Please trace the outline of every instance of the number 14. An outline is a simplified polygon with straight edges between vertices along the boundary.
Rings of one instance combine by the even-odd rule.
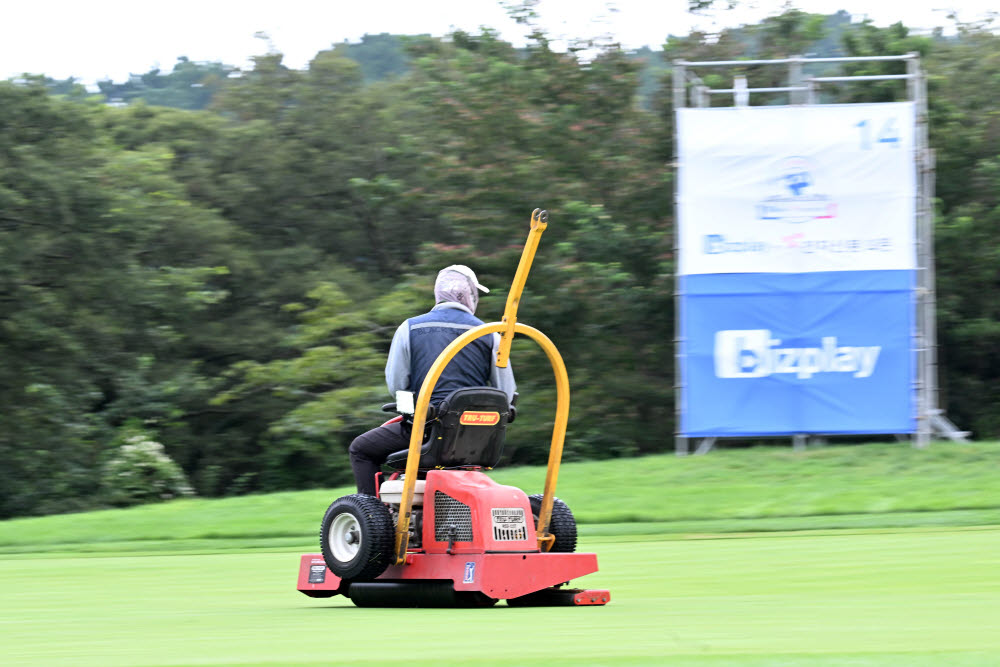
[[[898,147],[900,142],[899,132],[896,123],[896,118],[889,118],[884,123],[879,131],[874,137],[874,143],[887,144],[893,147]],[[868,150],[872,149],[873,143],[873,125],[868,119],[858,122],[855,126],[860,129],[860,146],[862,150]]]

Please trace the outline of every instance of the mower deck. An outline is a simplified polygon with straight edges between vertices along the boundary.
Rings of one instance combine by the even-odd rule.
[[[406,565],[391,566],[374,581],[347,584],[328,569],[321,554],[306,554],[301,557],[297,588],[305,595],[319,598],[346,595],[358,606],[417,607],[487,606],[499,599],[508,600],[508,606],[564,606],[605,605],[610,599],[609,591],[555,588],[570,580],[597,571],[597,557],[591,553],[533,553],[436,554],[408,553]]]

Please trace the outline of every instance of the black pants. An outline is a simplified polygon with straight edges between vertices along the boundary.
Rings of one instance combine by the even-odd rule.
[[[401,421],[382,425],[366,432],[353,440],[349,448],[350,458],[358,492],[369,495],[375,496],[375,475],[390,454],[408,447],[411,430],[408,424],[404,425]]]

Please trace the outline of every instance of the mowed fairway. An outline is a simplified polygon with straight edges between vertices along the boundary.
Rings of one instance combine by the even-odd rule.
[[[613,599],[607,607],[449,610],[358,609],[342,598],[310,599],[294,590],[300,553],[317,550],[316,531],[326,504],[350,489],[328,489],[215,499],[192,499],[132,508],[0,521],[0,665],[504,665],[894,665],[1000,665],[1000,486],[996,474],[1000,442],[915,448],[894,444],[830,447],[794,452],[785,447],[722,450],[703,457],[656,456],[610,461],[566,462],[557,492],[575,512],[581,535],[580,549],[597,552],[601,570],[574,584],[610,589]],[[532,492],[542,488],[543,468],[507,468],[494,473],[497,480]]]
[[[294,591],[298,554],[311,544],[276,551],[244,550],[226,554],[192,553],[79,556],[0,555],[0,665],[290,665],[294,664],[651,665],[671,664],[828,665],[1000,665],[1000,528],[920,528],[879,531],[813,531],[701,537],[588,536],[584,525],[582,549],[597,551],[602,569],[577,583],[612,590],[612,603],[603,608],[564,608],[449,610],[358,609],[344,599],[313,600]]]

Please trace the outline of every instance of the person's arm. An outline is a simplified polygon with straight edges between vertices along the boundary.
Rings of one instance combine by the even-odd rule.
[[[513,396],[516,391],[516,384],[514,378],[511,364],[508,357],[508,365],[504,368],[496,366],[495,361],[498,352],[500,341],[500,335],[494,332],[493,337],[491,373],[490,381],[491,385],[502,390],[507,394],[508,402],[513,401]]]
[[[404,321],[396,330],[391,343],[385,369],[385,378],[390,395],[394,397],[397,390],[409,390],[410,380],[410,364],[409,331],[408,322]]]

